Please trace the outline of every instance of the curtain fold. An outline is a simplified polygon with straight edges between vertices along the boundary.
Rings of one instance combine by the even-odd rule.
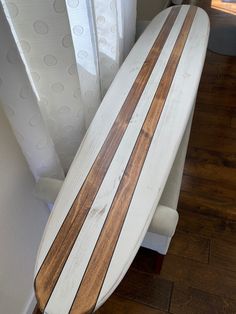
[[[28,1],[16,0],[0,0],[4,7],[0,24],[4,24],[3,19],[7,19],[10,26],[7,33],[1,35],[0,77],[2,84],[0,92],[0,101],[16,134],[19,143],[32,171],[36,178],[44,176],[58,178],[63,178],[63,171],[67,172],[82,139],[100,103],[125,57],[133,44],[135,36],[136,8],[136,0],[32,0]],[[15,59],[7,50],[14,46],[17,57],[17,65],[6,62],[6,58]],[[38,153],[36,147],[39,141],[38,147],[45,147]],[[20,84],[28,86],[20,92]]]
[[[1,3],[0,4],[0,91],[0,104],[3,108],[6,115],[12,127],[13,131],[24,154],[31,170],[37,180],[39,177],[48,176],[60,179],[64,179],[64,172],[62,168],[51,138],[48,132],[38,106],[37,99],[27,74],[25,66],[20,54],[3,10]]]
[[[75,55],[75,59],[78,75],[80,82],[80,90],[81,100],[85,109],[85,126],[88,127],[102,99],[100,85],[100,75],[99,70],[97,45],[96,26],[94,18],[93,5],[92,0],[82,0],[78,1],[67,1],[66,4],[68,16],[72,37],[73,46]]]

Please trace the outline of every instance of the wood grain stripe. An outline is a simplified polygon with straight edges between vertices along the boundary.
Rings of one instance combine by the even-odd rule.
[[[126,216],[144,163],[154,134],[164,106],[171,85],[183,50],[194,18],[196,13],[197,8],[191,6],[186,17],[164,72],[141,130],[119,186],[103,228],[83,278],[70,312],[71,314],[90,313],[94,310],[98,298],[112,257]]]
[[[44,310],[61,272],[90,209],[104,178],[118,147],[127,128],[130,120],[150,76],[162,50],[167,38],[178,15],[180,7],[173,7],[170,12],[143,65],[137,76],[127,97],[93,165],[80,190],[58,233],[35,279],[35,291],[40,309]]]

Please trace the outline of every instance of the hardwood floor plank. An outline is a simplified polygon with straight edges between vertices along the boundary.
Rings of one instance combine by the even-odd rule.
[[[170,312],[174,314],[232,314],[236,314],[236,301],[233,300],[226,297],[221,297],[210,294],[197,289],[179,284],[175,284],[174,286],[171,303]]]
[[[236,199],[235,190],[227,188],[221,185],[216,185],[214,181],[202,178],[192,177],[194,176],[183,175],[182,181],[181,190],[186,192],[193,193],[193,191],[195,195],[202,196],[212,196],[209,198],[219,200],[221,199],[221,197],[224,199],[229,199],[232,201],[236,201]]]
[[[222,167],[232,168],[236,168],[236,154],[232,153],[220,152],[212,151],[208,149],[204,149],[192,147],[188,149],[188,152],[187,157],[190,161],[192,160],[196,162],[207,164],[211,164]]]
[[[129,270],[128,272],[116,290],[115,293],[121,297],[124,297],[129,299],[152,307],[164,311],[168,311],[169,308],[172,289],[172,282],[165,279],[159,277],[158,275],[139,272],[140,271]]]
[[[231,91],[227,89],[225,90],[221,90],[221,89],[217,91],[207,90],[208,91],[201,90],[201,87],[200,87],[197,99],[197,103],[198,102],[202,104],[213,104],[221,106],[226,106],[235,108],[236,106],[235,98],[236,94],[235,90],[231,90]]]
[[[179,213],[180,217],[177,229],[178,230],[205,237],[219,239],[235,243],[236,245],[236,221],[225,220],[221,218],[211,217],[207,215],[203,215],[198,213],[192,212],[179,208]]]
[[[228,270],[218,268],[211,265],[204,264],[182,257],[169,254],[165,257],[161,273],[161,276],[168,280],[176,282],[180,282],[197,289],[216,295],[230,298],[236,301],[236,273]]]
[[[209,50],[207,50],[207,58],[206,56],[207,66],[209,64],[213,65],[220,64],[225,67],[226,67],[226,70],[232,69],[235,74],[236,72],[236,64],[234,63],[235,57],[225,55],[217,54]],[[200,4],[200,7],[204,8],[207,1],[208,1],[209,4],[212,1],[210,0],[203,0],[203,5]],[[209,15],[211,15],[210,13]]]
[[[236,168],[223,167],[209,163],[201,162],[187,158],[186,163],[185,161],[184,173],[185,175],[192,176],[209,180],[211,180],[218,183],[223,185],[227,188],[234,189],[236,188]]]
[[[191,134],[190,140],[189,147],[195,147],[203,149],[205,149],[218,152],[231,153],[236,154],[236,142],[234,139],[214,136],[206,136],[208,135],[203,136],[199,136],[198,132],[193,131]],[[229,123],[230,126],[231,121],[231,117]],[[200,117],[201,121],[203,120],[202,116],[201,118]],[[211,125],[211,123],[209,123],[209,128]],[[217,125],[220,127],[223,125]],[[199,123],[198,127],[201,124]]]
[[[212,125],[211,125],[210,129],[208,124],[201,123],[201,128],[199,128],[199,124],[198,123],[194,123],[192,126],[192,132],[195,133],[199,132],[199,136],[214,136],[218,138],[219,137],[224,137],[230,139],[236,140],[236,131],[232,130],[232,121],[231,119],[231,124],[222,128]]]
[[[215,195],[209,195],[207,198],[207,195],[203,196],[196,195],[194,190],[191,194],[190,192],[181,191],[178,206],[187,210],[188,210],[213,216],[225,218],[225,219],[236,220],[236,204],[234,199],[219,197],[217,199]]]
[[[142,304],[131,301],[113,294],[109,300],[98,310],[95,312],[98,314],[126,314],[124,313],[131,314],[164,314],[168,312],[166,312],[149,307]]]
[[[219,184],[211,180],[207,180],[202,178],[197,178],[192,176],[184,175],[182,181],[181,192],[179,200],[179,207],[187,209],[193,211],[205,214],[212,214],[210,215],[230,219],[236,219],[236,194],[234,189],[227,188],[223,185]]]
[[[235,243],[223,241],[218,239],[212,239],[211,242],[210,259],[209,261],[211,266],[222,268],[220,267],[236,272],[236,247]]]
[[[210,244],[210,240],[206,238],[182,232],[177,231],[173,237],[169,248],[168,254],[176,255],[185,257],[204,263],[208,263]]]
[[[207,104],[201,105],[200,101],[199,103],[198,101],[196,108],[194,119],[193,121],[193,125],[198,125],[196,126],[203,125],[231,127],[230,126],[232,116],[235,114],[235,109],[229,108],[219,108],[219,106],[215,106],[211,104]]]
[[[200,87],[202,92],[211,92],[214,99],[215,97],[218,93],[218,89],[219,87],[223,89],[223,91],[226,90],[234,88],[236,84],[235,82],[236,74],[231,71],[231,68],[226,69],[224,67],[223,69],[221,64],[214,64],[212,65],[208,64],[207,71],[207,75],[203,74]],[[222,109],[220,110],[231,109],[231,111],[235,107],[227,106],[223,106],[218,101],[217,104],[216,109]],[[209,106],[213,107],[215,105],[214,104],[210,102],[210,103],[205,102],[205,106],[201,109],[208,108]],[[211,71],[211,68],[213,69],[215,70]]]
[[[194,115],[193,124],[193,129],[196,125],[196,127],[199,127],[199,125],[208,125],[208,127],[214,126],[217,127],[221,127],[219,126],[226,127],[230,127],[231,119],[232,115],[228,112],[221,112],[220,114],[216,112],[206,112],[206,105],[204,106],[200,106],[200,104],[198,102],[199,105],[196,106],[196,110]],[[201,131],[201,129],[198,130]]]
[[[236,66],[235,59],[232,57],[215,54],[209,51],[208,51],[206,56],[206,60],[198,92],[196,108],[198,109],[199,107],[203,110],[207,107],[211,106],[216,108],[220,108],[224,110],[227,108],[236,108],[236,104],[235,100],[236,96]],[[228,20],[226,18],[225,22]]]
[[[219,86],[219,85],[224,87],[231,88],[235,86],[236,72],[236,66],[232,65],[229,63],[225,62],[225,58],[223,62],[219,62],[219,57],[217,61],[218,62],[212,62],[211,60],[213,56],[207,57],[209,56],[209,52],[208,51],[206,60],[207,62],[205,67],[203,73],[200,84],[201,91],[202,90],[206,87],[205,83],[210,84],[214,86]]]

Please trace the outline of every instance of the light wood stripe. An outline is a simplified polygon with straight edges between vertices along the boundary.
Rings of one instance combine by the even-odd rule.
[[[126,216],[144,163],[163,108],[183,50],[196,13],[197,7],[190,7],[187,15],[168,62],[143,125],[128,163],[114,199],[105,223],[97,243],[74,301],[70,311],[71,314],[90,313],[94,310],[100,292],[112,257]]]
[[[181,7],[173,7],[168,16],[145,61],[120,111],[101,149],[91,169],[78,194],[59,231],[35,279],[35,289],[36,295],[40,309],[44,310],[73,246],[86,217],[100,187],[112,160],[120,143],[134,111],[146,85],[173,25]]]

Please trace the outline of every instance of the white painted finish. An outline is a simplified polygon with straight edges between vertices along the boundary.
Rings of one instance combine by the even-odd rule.
[[[46,312],[51,313],[56,313],[60,314],[68,312],[70,308],[87,265],[97,240],[118,187],[119,183],[129,159],[143,123],[160,80],[183,22],[187,10],[185,6],[180,14],[176,24],[172,31],[160,57],[152,73],[148,83],[143,93],[120,145],[113,159],[106,176],[101,186],[82,228],[68,259],[68,261],[64,267],[59,279],[54,289],[50,299],[46,307]],[[70,293],[66,293],[69,289]],[[80,261],[78,263],[73,261]]]
[[[54,206],[54,209],[49,217],[48,226],[50,226],[50,231],[46,228],[41,244],[36,265],[35,273],[37,273],[38,269],[45,257],[67,213],[70,208],[96,157],[101,148],[104,141],[120,109],[123,104],[130,89],[149,51],[155,40],[157,35],[165,21],[170,9],[162,12],[155,24],[152,24],[145,36],[145,41],[146,45],[143,45],[142,41],[138,41],[123,64],[111,86],[103,100],[102,104],[99,108],[84,138],[68,173]],[[110,103],[114,104],[112,110],[110,110]]]
[[[202,9],[198,9],[175,76],[160,120],[139,179],[132,201],[130,205],[128,214],[119,239],[97,303],[96,309],[102,305],[109,296],[115,289],[128,269],[140,246],[150,224],[151,220],[159,201],[176,155],[182,138],[192,112],[204,62],[209,33],[209,20],[207,15]],[[160,158],[153,158],[153,156],[160,156]],[[149,209],[144,212],[143,208]]]
[[[182,175],[184,167],[185,155],[186,157],[188,143],[190,134],[195,105],[194,105],[183,137],[177,152],[176,157],[171,170],[160,200],[160,203],[173,209],[177,210],[177,205],[179,197],[181,183],[182,179]]]
[[[185,158],[188,144],[192,121],[194,110],[193,108],[191,115],[174,162],[158,205],[154,214],[147,233],[142,243],[142,246],[155,250],[162,254],[166,254],[170,243],[171,237],[174,233],[178,220],[177,206],[181,184]],[[49,203],[54,204],[57,196],[63,184],[63,181],[49,178],[43,178],[37,182],[35,190],[37,197]]]
[[[178,220],[178,214],[176,210],[166,206],[159,204],[152,219],[152,221],[149,227],[149,231],[155,233],[166,236],[171,237],[174,233]],[[50,204],[54,204],[55,200],[64,182],[59,180],[48,178],[44,178],[39,180],[36,184],[35,191],[36,197]],[[104,196],[109,195],[109,197],[113,198],[115,189],[119,183],[119,179],[114,173],[110,173],[111,178],[110,179],[111,187],[110,191],[108,190],[101,192],[102,196],[99,196],[98,203],[94,204],[93,209],[93,215],[96,210],[96,214],[99,214],[99,209],[98,211],[95,209],[99,208],[99,202],[101,202],[101,207],[104,202]],[[108,203],[104,209],[107,215]],[[168,196],[172,197],[172,193]],[[77,242],[81,241],[78,238]],[[101,220],[104,221],[105,217]],[[111,176],[114,175],[114,178]],[[178,185],[177,188],[178,191]]]
[[[206,52],[209,28],[208,18],[202,9],[198,9],[186,44],[167,98],[166,103],[150,147],[119,239],[100,294],[96,308],[104,302],[120,282],[133,259],[146,233],[158,204],[189,120],[192,112]],[[69,311],[82,277],[114,196],[142,124],[178,34],[189,6],[183,6],[145,89],[119,147],[104,179],[88,215],[47,305],[45,311],[50,314],[63,314]],[[78,152],[57,199],[43,238],[39,252],[36,268],[37,272],[55,236],[97,155],[120,108],[123,103],[142,64],[170,10],[168,9],[157,16],[144,32],[120,70],[99,109],[92,123]],[[113,112],[109,109],[111,101],[114,105]]]
[[[159,203],[165,206],[169,206],[171,209],[176,211],[178,202],[181,185],[183,171],[185,159],[190,133],[193,115],[194,111],[194,106],[190,117],[183,137],[177,153],[176,157],[169,175],[163,192]],[[167,234],[167,227],[162,233],[154,232],[162,222],[158,220],[158,207],[161,205],[158,205],[147,233],[142,243],[142,246],[156,251],[162,254],[166,254],[168,250],[171,240],[171,236],[165,236],[162,234]],[[163,219],[168,219],[168,212],[167,212]],[[174,228],[174,220],[172,226],[171,224],[171,228]]]

